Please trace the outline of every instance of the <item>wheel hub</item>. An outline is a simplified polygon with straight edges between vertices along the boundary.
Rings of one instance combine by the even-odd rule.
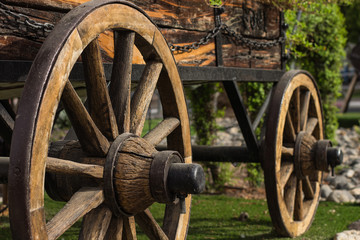
[[[106,203],[116,216],[122,215],[131,216],[143,211],[155,202],[166,203],[173,203],[179,197],[186,197],[187,194],[198,193],[204,190],[205,184],[205,178],[204,173],[200,165],[196,164],[185,164],[181,155],[175,151],[163,151],[159,152],[150,144],[143,139],[133,134],[126,133],[118,136],[112,144],[106,158],[104,173],[104,193]]]
[[[317,171],[322,171],[329,172],[329,165],[332,169],[336,166],[342,163],[342,151],[338,148],[333,148],[330,140],[316,140],[313,136],[309,134],[302,130],[297,136],[295,144],[294,155],[294,163],[296,176],[301,179],[304,179],[305,177],[315,173]]]

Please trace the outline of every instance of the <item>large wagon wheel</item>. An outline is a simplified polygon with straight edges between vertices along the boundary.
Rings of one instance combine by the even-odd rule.
[[[263,162],[267,200],[270,213],[275,228],[281,235],[294,237],[302,234],[310,227],[318,205],[319,199],[320,185],[322,178],[322,171],[327,171],[330,158],[339,158],[337,149],[330,147],[331,143],[327,140],[323,140],[323,123],[322,110],[318,91],[315,82],[309,74],[303,71],[290,71],[285,74],[277,85],[273,93],[268,111],[265,136]]]
[[[190,195],[179,203],[194,186],[192,183],[201,182],[200,189],[204,183],[201,171],[196,164],[182,164],[191,162],[191,149],[188,117],[181,83],[173,57],[161,33],[145,14],[133,5],[119,0],[99,0],[86,3],[73,10],[62,19],[45,42],[35,59],[24,88],[16,120],[10,159],[9,181],[10,185],[10,216],[13,239],[54,239],[58,237],[78,220],[83,217],[80,239],[136,239],[135,221],[150,239],[185,239],[188,230],[191,199]],[[61,100],[78,140],[49,143],[54,117]],[[97,38],[103,31],[114,32],[115,52],[110,84],[107,86]],[[140,136],[144,125],[145,117],[151,98],[156,87],[160,94],[164,118],[162,122],[142,138]],[[83,62],[86,83],[88,111],[84,106],[68,78],[72,68],[80,56]],[[140,80],[131,98],[131,77],[133,46],[137,47],[146,63]],[[44,189],[45,181],[48,193],[52,198],[66,200],[66,205],[50,221],[46,222],[44,212]],[[148,208],[154,202],[166,203],[162,228],[157,223]],[[167,148],[173,150],[159,152],[153,147],[167,138]],[[190,178],[184,172],[193,174]]]

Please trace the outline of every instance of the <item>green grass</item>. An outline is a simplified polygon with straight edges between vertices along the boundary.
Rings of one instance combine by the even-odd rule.
[[[188,235],[188,240],[207,239],[220,239],[225,240],[240,239],[291,239],[289,238],[279,238],[273,230],[272,225],[265,200],[248,200],[221,195],[201,195],[193,197],[192,210],[190,224]],[[332,239],[336,233],[346,230],[348,225],[353,222],[359,220],[360,216],[360,206],[355,204],[338,204],[330,202],[321,202],[318,209],[315,219],[309,231],[302,236],[294,239],[308,240],[319,239]],[[46,197],[46,212],[47,218],[51,218],[64,204],[55,202]],[[8,221],[7,217],[0,217],[0,239],[11,239]],[[78,222],[59,239],[77,239],[81,224]],[[163,208],[161,204],[156,204],[150,208],[156,220],[160,220],[163,213]],[[244,222],[239,221],[238,218],[242,212],[246,212],[250,215],[248,221]],[[139,233],[138,240],[147,239],[143,234]]]
[[[219,195],[220,196],[208,196],[195,196],[194,198],[188,239],[225,239],[229,240],[234,239],[292,239],[290,238],[281,238],[274,232],[268,211],[266,200],[247,200]],[[321,202],[317,211],[316,217],[309,231],[302,236],[294,239],[333,239],[336,233],[346,230],[348,225],[353,222],[359,220],[360,216],[360,206],[353,204],[338,204],[330,202]],[[242,211],[249,213],[249,220],[245,222],[237,220]]]

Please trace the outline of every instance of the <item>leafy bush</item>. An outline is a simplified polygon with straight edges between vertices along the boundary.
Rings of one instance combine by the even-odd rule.
[[[359,19],[360,5],[360,0],[355,0],[349,5],[343,5],[341,9],[346,19],[345,24],[346,22],[346,28],[348,32],[348,41],[352,43],[358,43],[360,39],[359,40],[360,34],[360,23]]]
[[[306,70],[312,74],[316,80],[320,91],[323,108],[325,124],[325,134],[327,138],[334,140],[335,132],[338,126],[336,115],[337,110],[335,103],[340,94],[342,80],[340,74],[340,70],[342,66],[342,61],[345,56],[346,33],[345,24],[345,19],[337,4],[328,4],[312,3],[303,5],[305,12],[301,15],[301,20],[297,22],[296,17],[296,10],[286,11],[285,15],[286,21],[289,25],[287,33],[288,40],[292,43],[290,48],[290,52],[298,68]],[[293,34],[293,28],[297,24],[297,30]]]
[[[198,86],[186,87],[186,93],[187,97],[190,101],[192,122],[192,126],[196,133],[196,144],[201,145],[213,145],[216,135],[217,126],[216,121],[216,117],[223,117],[225,111],[216,109],[214,99],[215,94],[223,91],[219,84],[203,84]],[[214,189],[217,190],[221,190],[223,186],[231,180],[232,174],[228,163],[211,162],[203,163],[204,170],[207,174],[207,189],[210,190]]]

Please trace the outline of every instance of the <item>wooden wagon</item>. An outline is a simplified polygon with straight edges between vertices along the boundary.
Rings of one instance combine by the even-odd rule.
[[[318,204],[322,172],[328,170],[328,165],[335,166],[341,159],[341,153],[327,140],[323,140],[323,120],[319,94],[313,77],[305,71],[284,72],[284,25],[282,13],[276,8],[256,2],[243,0],[226,1],[225,8],[212,8],[203,0],[182,1],[176,0],[135,0],[131,2],[116,0],[6,0],[0,2],[0,59],[1,135],[6,143],[11,144],[10,158],[2,157],[2,179],[9,183],[9,206],[13,239],[56,239],[83,216],[80,239],[136,239],[135,221],[150,239],[186,239],[190,214],[191,194],[200,192],[204,187],[204,174],[200,166],[192,163],[192,156],[203,161],[261,162],[264,169],[268,205],[275,229],[283,236],[297,236],[306,231],[311,224]],[[246,147],[191,147],[188,116],[181,82],[189,84],[209,82],[222,82],[246,141]],[[251,123],[237,86],[237,81],[274,82],[274,87],[255,122]],[[150,100],[156,88],[160,96],[163,112],[163,120],[145,136],[141,136]],[[50,141],[55,117],[64,108],[73,126],[62,141]],[[44,188],[51,199],[68,202],[51,220],[46,221],[44,213]],[[147,208],[155,202],[165,203],[163,223],[158,223]],[[258,140],[253,131],[266,110],[265,138]],[[19,106],[15,119],[7,100],[21,95]],[[165,139],[166,148],[158,146]],[[86,95],[86,102],[80,101]]]

